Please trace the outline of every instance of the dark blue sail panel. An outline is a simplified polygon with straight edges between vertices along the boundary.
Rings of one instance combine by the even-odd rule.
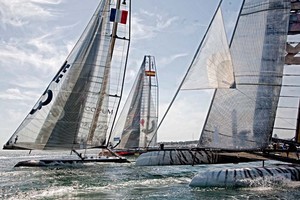
[[[206,147],[228,149],[254,149],[266,147],[269,143],[273,128],[282,81],[286,40],[287,36],[290,5],[289,0],[246,0],[241,11],[233,37],[231,47],[230,47],[236,83],[236,90],[217,89],[215,94],[209,114],[200,139],[199,146]]]

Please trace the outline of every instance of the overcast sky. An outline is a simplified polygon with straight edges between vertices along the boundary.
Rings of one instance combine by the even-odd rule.
[[[69,52],[79,37],[97,6],[100,0],[0,0],[0,71],[0,120],[0,144],[4,144],[13,133],[31,109],[43,92],[66,58]],[[160,89],[160,117],[161,117],[174,94],[186,71],[199,44],[218,3],[218,0],[133,0],[132,5],[132,38],[125,89],[125,96],[132,85],[136,74],[142,62],[144,55],[155,55]],[[231,29],[240,4],[240,0],[223,0],[223,10],[227,30]],[[192,104],[189,109],[185,108],[174,112],[191,112],[191,115],[196,115],[203,119],[206,113],[211,93],[207,90],[197,96],[202,105],[194,113]],[[162,130],[159,136],[159,140],[184,140],[187,135],[175,134],[168,124],[168,131]],[[186,139],[199,139],[198,133],[190,133]],[[180,118],[173,117],[169,120],[170,124],[185,120]],[[184,102],[178,102],[179,108],[181,104],[185,107]]]

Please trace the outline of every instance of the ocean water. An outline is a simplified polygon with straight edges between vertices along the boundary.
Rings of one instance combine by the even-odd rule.
[[[31,159],[52,158],[66,156],[68,152],[52,152],[34,151],[28,154],[28,151],[16,151],[4,150],[0,152],[0,199],[61,199],[139,199],[148,200],[157,199],[161,200],[166,199],[179,199],[181,200],[200,199],[285,199],[289,200],[296,199],[300,199],[300,182],[269,183],[271,182],[256,184],[252,187],[236,188],[193,188],[188,185],[194,175],[201,171],[210,169],[233,168],[256,166],[260,166],[261,162],[237,164],[215,165],[181,166],[149,166],[145,167],[135,166],[134,159],[132,163],[119,164],[111,163],[93,163],[71,167],[55,168],[15,168],[13,167],[18,161]],[[266,161],[266,165],[271,164]]]

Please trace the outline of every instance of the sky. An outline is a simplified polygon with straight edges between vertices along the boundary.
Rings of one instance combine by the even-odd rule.
[[[4,144],[13,133],[32,108],[60,67],[83,31],[100,0],[0,0],[0,7],[0,83],[0,144]],[[159,118],[161,118],[174,95],[190,63],[217,6],[219,0],[132,0],[132,30],[130,51],[125,83],[124,99],[130,90],[138,70],[143,60],[144,55],[153,55],[156,60],[160,93]],[[199,139],[199,134],[207,112],[212,92],[204,91],[194,96],[190,97],[184,94],[180,101],[176,102],[176,109],[171,111],[170,116],[159,132],[158,139],[164,141]],[[223,0],[222,8],[227,32],[229,36],[234,24],[239,8],[241,0]],[[200,119],[196,124],[184,119],[186,114],[193,118]],[[199,132],[188,133],[186,127],[196,126]],[[185,98],[195,98],[194,102],[187,107],[185,102]],[[172,127],[173,123],[183,123],[179,131]]]

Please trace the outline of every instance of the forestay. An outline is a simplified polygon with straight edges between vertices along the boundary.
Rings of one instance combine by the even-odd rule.
[[[236,84],[236,90],[217,90],[214,97],[210,111],[199,142],[200,146],[204,147],[228,149],[253,149],[266,147],[269,143],[274,123],[275,116],[282,80],[287,32],[290,6],[289,0],[245,0],[239,18],[233,38],[231,48]]]
[[[194,59],[190,68],[184,80],[182,85],[181,90],[188,90],[218,88],[235,88],[234,83],[233,68],[226,34],[222,15],[221,8],[219,8],[216,13],[212,22],[202,43],[199,47],[197,51]]]
[[[117,7],[112,1],[104,0],[98,6],[87,27],[75,46],[60,69],[36,104],[3,148],[44,149],[72,149],[107,145],[107,141],[121,96],[123,78],[129,44],[129,26],[126,22],[128,11],[123,11],[122,20],[120,24],[116,22],[110,22],[111,18],[111,7]],[[127,10],[127,5],[121,5],[120,10]]]
[[[194,140],[194,137],[199,138],[203,125],[204,117],[207,113],[206,108],[206,103],[203,99],[208,99],[207,89],[224,88],[228,89],[235,88],[235,84],[232,61],[223,20],[220,1],[216,9],[205,33],[200,43],[192,61],[179,87],[166,112],[158,126],[159,134],[159,140],[164,141]],[[169,132],[172,138],[165,137],[163,132]]]

